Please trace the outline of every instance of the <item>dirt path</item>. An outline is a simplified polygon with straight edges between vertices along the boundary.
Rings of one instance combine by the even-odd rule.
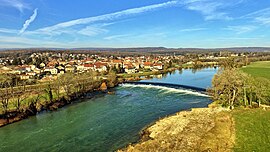
[[[153,125],[146,129],[142,141],[137,144],[128,146],[127,148],[119,151],[135,152],[148,151],[171,151],[189,152],[196,151],[219,151],[221,152],[232,151],[234,143],[234,124],[230,113],[222,109],[202,108],[194,109],[190,112],[186,111],[177,113],[176,115],[168,117],[158,121]]]

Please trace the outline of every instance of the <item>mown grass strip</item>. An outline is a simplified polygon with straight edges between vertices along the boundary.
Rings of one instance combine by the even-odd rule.
[[[242,109],[240,110],[236,110],[233,112],[233,116],[235,121],[236,137],[236,144],[234,150],[234,151],[238,152],[255,151],[261,152],[265,151],[269,151],[270,147],[270,110],[254,109]]]

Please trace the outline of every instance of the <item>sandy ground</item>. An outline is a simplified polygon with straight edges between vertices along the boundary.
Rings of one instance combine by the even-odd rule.
[[[144,133],[140,142],[134,145],[130,145],[126,148],[118,151],[134,152],[138,152],[145,151],[150,152],[159,151],[163,152],[166,151],[185,152],[210,151],[227,152],[232,151],[234,144],[235,133],[234,128],[234,123],[232,117],[230,113],[224,109],[218,108],[198,108],[196,109],[192,109],[192,111],[186,111],[180,112],[175,115],[164,118],[158,121],[153,125],[144,130]]]

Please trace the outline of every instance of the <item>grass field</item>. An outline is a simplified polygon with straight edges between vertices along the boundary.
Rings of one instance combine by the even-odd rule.
[[[260,62],[255,62],[250,64],[250,65],[247,66],[242,68],[243,71],[255,77],[263,77],[269,79],[270,79],[270,61],[258,61]]]
[[[240,109],[242,110],[237,110],[233,111],[233,116],[235,121],[236,137],[236,144],[234,150],[234,151],[245,152],[250,152],[254,151],[263,152],[269,151],[270,147],[270,112],[268,109],[267,111],[260,109],[250,109],[246,110]]]

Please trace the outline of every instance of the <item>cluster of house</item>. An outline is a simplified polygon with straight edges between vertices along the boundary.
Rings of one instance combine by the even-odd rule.
[[[10,73],[15,74],[19,76],[21,80],[25,80],[33,78],[38,78],[42,79],[42,78],[46,79],[48,77],[57,76],[68,72],[72,73],[76,72],[81,73],[89,71],[106,72],[112,68],[117,69],[122,69],[122,71],[129,74],[139,72],[140,70],[144,70],[155,71],[162,70],[164,65],[161,61],[161,57],[157,58],[143,57],[145,56],[139,57],[127,57],[123,58],[119,57],[118,58],[96,57],[94,58],[86,58],[82,60],[77,60],[73,59],[68,61],[64,61],[63,59],[53,59],[47,63],[41,63],[38,68],[34,65],[7,66],[2,66],[0,69],[0,73]]]

